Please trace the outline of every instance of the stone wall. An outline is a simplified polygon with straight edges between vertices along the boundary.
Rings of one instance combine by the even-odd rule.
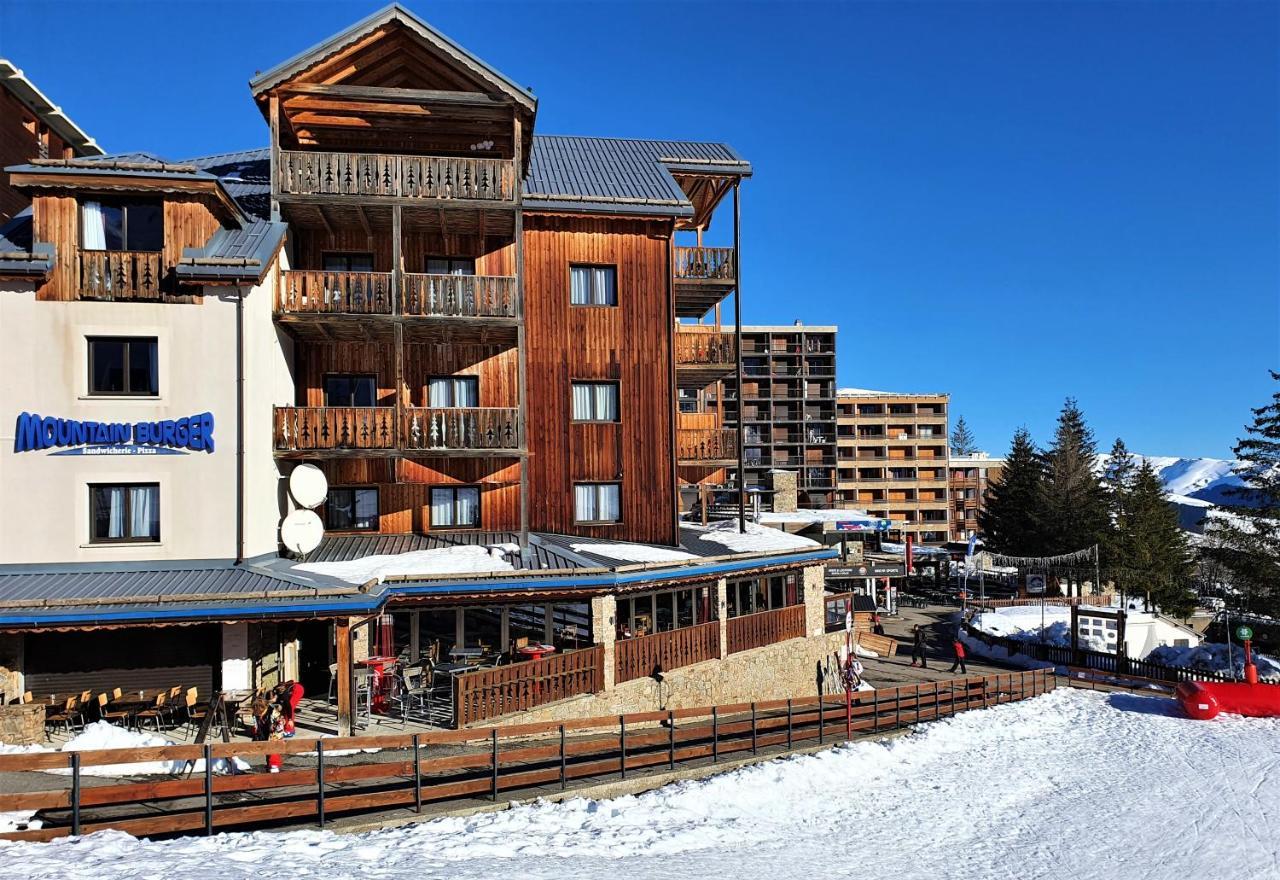
[[[44,704],[17,704],[0,706],[0,742],[10,745],[35,745],[43,743],[45,739],[44,731],[45,709]]]
[[[579,696],[479,725],[551,722],[568,719],[713,705],[815,696],[818,692],[819,667],[844,645],[844,633],[833,633],[799,638],[666,672],[662,684],[647,678],[626,682],[600,694]]]

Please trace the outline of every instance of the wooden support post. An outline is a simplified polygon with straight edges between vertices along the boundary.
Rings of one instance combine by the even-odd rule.
[[[335,631],[337,690],[337,733],[339,737],[351,736],[353,716],[352,706],[354,669],[352,651],[351,627],[349,618],[342,618],[335,622]]]
[[[491,769],[492,773],[491,782],[491,796],[493,801],[496,802],[498,797],[499,783],[499,763],[498,740],[498,732],[495,727],[491,732]]]
[[[279,143],[280,139],[279,124],[279,118],[280,108],[278,95],[272,94],[269,98],[269,110],[270,148],[269,153],[270,191],[270,220],[279,222],[280,216],[278,194],[280,189],[278,177],[279,171]]]
[[[736,382],[738,415],[737,448],[738,516],[740,532],[745,533],[745,476],[744,453],[745,419],[743,385],[742,337],[742,311],[740,243],[740,208],[739,181],[735,181],[733,188],[733,209],[734,269],[735,285],[734,290],[735,312]]]
[[[317,800],[318,824],[320,828],[324,828],[326,819],[325,812],[325,776],[324,743],[323,739],[317,739],[316,744],[317,768],[316,774],[317,782]]]
[[[514,268],[517,303],[517,374],[519,447],[528,450],[527,414],[527,350],[525,318],[523,223],[523,136],[522,121],[518,113],[513,113],[513,145],[515,177],[515,207],[513,221],[514,253]],[[529,485],[528,458],[525,454],[519,460],[519,539],[522,555],[527,557],[529,552]]]

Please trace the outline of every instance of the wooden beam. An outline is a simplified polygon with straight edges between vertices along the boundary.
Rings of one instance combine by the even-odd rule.
[[[370,241],[370,247],[372,243],[373,234],[369,220],[365,211],[364,205],[357,205],[356,208],[359,219],[367,237]]]
[[[339,100],[303,95],[287,99],[283,105],[286,110],[307,111],[325,111],[343,113],[373,113],[383,115],[402,115],[427,116],[432,114],[431,110],[419,104],[411,103],[387,103]]]
[[[317,206],[318,208],[318,214],[322,223],[325,228],[327,233],[331,240],[334,236],[334,229],[325,211],[325,205],[321,204]]]
[[[279,188],[277,178],[279,165],[280,133],[280,107],[278,95],[272,94],[269,99],[269,118],[270,140],[269,164],[270,172],[270,190],[271,194],[269,204],[270,217],[272,221],[280,221],[280,207],[276,196]]]
[[[431,103],[491,107],[512,104],[511,100],[503,96],[474,92],[393,88],[369,86],[300,83],[280,87],[279,91],[284,93],[331,96],[378,102],[403,103],[407,101]]]
[[[337,736],[351,736],[353,717],[352,705],[353,687],[353,660],[350,618],[339,618],[335,623],[337,695]]]

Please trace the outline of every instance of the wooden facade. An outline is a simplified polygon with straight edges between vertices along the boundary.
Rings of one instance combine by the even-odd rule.
[[[90,139],[78,144],[60,134],[45,116],[19,97],[18,90],[31,92],[31,98],[37,97],[33,88],[18,71],[11,73],[7,62],[0,61],[0,168],[26,163],[34,159],[65,159],[101,152]],[[0,226],[28,206],[31,198],[10,186],[6,176],[0,171]],[[9,79],[16,74],[19,82],[10,85]]]

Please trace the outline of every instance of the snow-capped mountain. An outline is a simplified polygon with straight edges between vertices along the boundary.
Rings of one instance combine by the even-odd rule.
[[[1149,461],[1158,474],[1173,504],[1177,506],[1182,527],[1190,531],[1201,532],[1200,523],[1211,508],[1231,501],[1226,490],[1243,485],[1242,481],[1233,471],[1238,461],[1209,458],[1187,458],[1156,456],[1145,456],[1134,454],[1135,464],[1139,464],[1144,460]],[[1099,468],[1104,469],[1110,456],[1099,455]]]

